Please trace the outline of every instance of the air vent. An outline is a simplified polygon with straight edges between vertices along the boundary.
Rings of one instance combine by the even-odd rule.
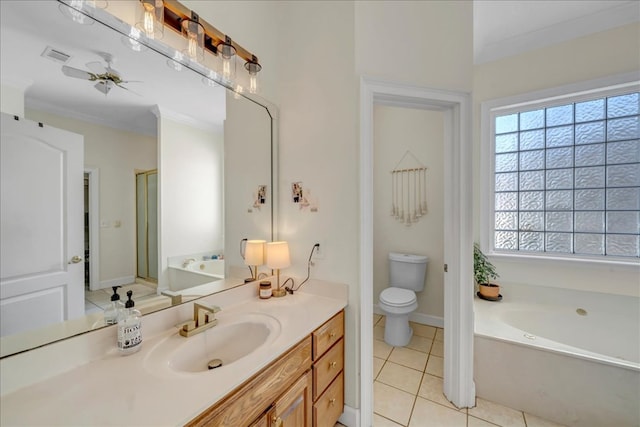
[[[67,63],[71,57],[71,56],[65,53],[48,46],[43,52],[41,56],[51,60],[58,63],[63,64]]]

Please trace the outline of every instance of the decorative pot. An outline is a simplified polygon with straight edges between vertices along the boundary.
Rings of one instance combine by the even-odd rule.
[[[482,296],[489,298],[498,298],[500,294],[500,287],[498,284],[490,283],[488,284],[480,284],[479,287],[479,291]]]

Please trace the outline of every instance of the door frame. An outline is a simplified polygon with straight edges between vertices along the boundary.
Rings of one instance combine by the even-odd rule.
[[[89,185],[89,239],[90,273],[90,283],[89,290],[93,291],[101,289],[100,282],[99,266],[100,248],[100,206],[99,202],[100,198],[100,173],[99,168],[95,167],[85,166],[84,173],[88,175]]]
[[[444,394],[456,407],[473,407],[475,403],[475,385],[473,379],[473,295],[472,254],[473,241],[472,218],[472,163],[473,147],[471,137],[471,99],[468,93],[440,90],[362,76],[360,83],[360,202],[361,216],[360,249],[360,426],[371,426],[373,419],[373,330],[372,326],[373,306],[373,163],[373,110],[376,103],[400,107],[443,110],[445,117],[445,261],[448,266],[444,287],[444,323],[445,327]],[[445,268],[438,265],[431,268]]]

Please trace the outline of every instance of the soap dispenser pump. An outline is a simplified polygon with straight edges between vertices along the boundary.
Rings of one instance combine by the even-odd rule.
[[[110,325],[118,323],[119,319],[122,314],[124,309],[124,305],[120,299],[120,295],[117,293],[117,289],[121,286],[112,286],[113,294],[110,299],[111,301],[110,305],[105,309],[104,314],[105,325]]]
[[[142,340],[141,327],[141,312],[134,308],[135,303],[132,299],[133,292],[130,289],[127,293],[128,299],[125,304],[125,309],[123,314],[118,322],[118,329],[117,342],[118,348],[122,354],[129,354],[137,352],[141,347]]]

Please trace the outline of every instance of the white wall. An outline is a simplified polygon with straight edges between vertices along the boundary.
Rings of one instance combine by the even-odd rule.
[[[158,285],[159,290],[168,288],[168,258],[178,256],[210,251],[214,253],[222,252],[224,243],[223,234],[223,163],[224,159],[222,133],[202,129],[176,121],[165,112],[161,111],[158,124],[159,162],[159,203],[160,267]]]
[[[84,135],[85,167],[93,167],[99,169],[100,177],[100,206],[99,219],[101,224],[100,231],[99,263],[100,281],[105,286],[130,283],[136,272],[136,246],[135,235],[136,231],[135,212],[135,172],[157,168],[157,157],[156,138],[51,114],[43,111],[27,110],[27,118]],[[115,225],[116,220],[121,222],[119,227]]]
[[[389,252],[409,253],[425,255],[429,258],[427,269],[425,290],[417,294],[419,307],[414,313],[441,318],[444,316],[444,273],[442,267],[444,263],[444,118],[443,112],[375,105],[374,110],[374,247],[373,255],[374,275],[374,303],[378,303],[380,292],[389,286]],[[409,226],[400,222],[390,215],[392,203],[392,189],[391,170],[418,167],[422,165],[427,166],[426,181],[427,213]],[[411,154],[405,156],[403,162],[398,164],[408,150]],[[404,195],[407,190],[405,177],[404,184]]]
[[[233,267],[240,267],[248,277],[249,271],[240,255],[240,240],[245,239],[271,241],[271,213],[273,202],[270,197],[266,198],[264,204],[254,207],[259,185],[267,185],[267,194],[271,194],[271,121],[265,108],[243,98],[237,99],[228,91],[226,101],[227,113],[224,125],[224,179],[225,183],[224,206],[225,211],[224,232],[225,274],[228,275]],[[263,266],[258,269],[267,273],[267,267]]]
[[[515,95],[623,73],[636,72],[640,79],[640,24],[632,24],[508,58],[480,65],[474,66],[474,202],[476,241],[479,241],[479,213],[483,202],[479,199],[481,170],[480,157],[480,105],[483,101]],[[628,295],[640,296],[638,268],[606,266],[591,263],[571,264],[555,262],[512,261],[494,260],[502,284],[525,283]]]

